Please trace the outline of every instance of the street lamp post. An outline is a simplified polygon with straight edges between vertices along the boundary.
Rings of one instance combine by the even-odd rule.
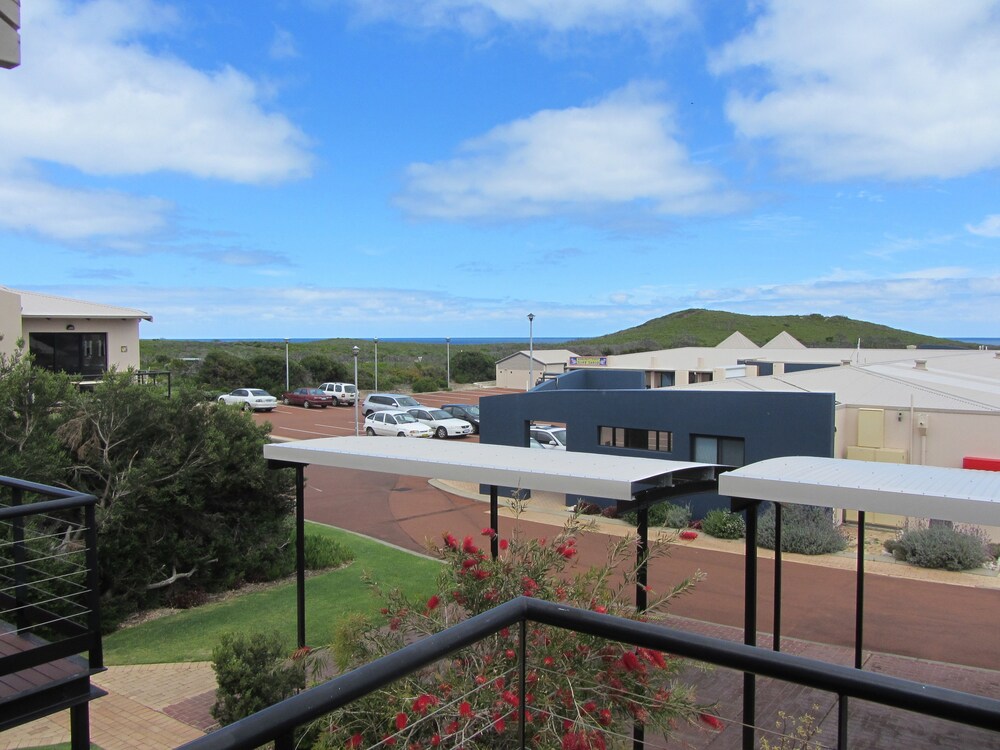
[[[358,356],[360,351],[359,347],[355,345],[352,350],[354,359],[354,383],[356,395],[358,393]],[[359,436],[359,400],[356,396],[354,405],[355,409],[355,435]]]
[[[284,341],[285,345],[285,363],[286,377],[285,390],[287,393],[290,389],[289,374],[289,339],[285,337]]]
[[[378,389],[378,337],[374,337],[374,389],[377,393]]]
[[[529,321],[529,385],[527,390],[534,388],[533,363],[533,321],[535,317],[533,313],[529,313],[527,317]]]
[[[447,364],[446,385],[446,389],[450,391],[450,385],[451,381],[450,374],[450,337],[446,337],[446,360]]]

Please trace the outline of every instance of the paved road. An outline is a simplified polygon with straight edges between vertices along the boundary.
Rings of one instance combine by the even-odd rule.
[[[1000,671],[1000,589],[984,586],[997,583],[983,577],[983,587],[959,586],[869,573],[866,577],[865,644],[866,649]],[[409,549],[424,550],[426,539],[438,539],[442,533],[475,534],[488,523],[486,505],[441,491],[419,478],[313,467],[307,470],[306,517],[314,520],[354,530]],[[786,636],[843,646],[853,645],[855,580],[854,571],[786,562],[783,567],[784,587],[781,630]],[[649,579],[654,589],[663,590],[699,569],[707,575],[693,593],[676,601],[670,610],[679,616],[730,626],[741,626],[743,599],[743,555],[688,546],[676,547],[670,558],[654,562]],[[354,409],[305,410],[298,407],[279,407],[273,414],[256,416],[274,422],[273,434],[295,439],[353,433]],[[770,631],[772,563],[761,559],[760,630]],[[484,391],[419,395],[428,406],[454,401],[475,403]],[[603,559],[608,539],[596,534],[581,543],[582,561]],[[552,526],[528,522],[525,527],[538,536],[552,535]],[[964,574],[962,580],[976,580]]]

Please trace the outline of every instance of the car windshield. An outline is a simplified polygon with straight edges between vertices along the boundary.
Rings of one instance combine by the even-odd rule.
[[[438,420],[449,419],[453,418],[452,415],[445,411],[440,409],[434,409],[429,411],[429,414],[432,419]]]
[[[415,400],[411,397],[407,396],[397,397],[398,404],[402,407],[417,407],[421,405]]]
[[[257,396],[266,396],[264,397],[271,395],[267,391],[260,389],[249,389],[250,395]]]
[[[417,421],[413,416],[407,413],[394,414],[396,421],[399,424],[416,423]]]

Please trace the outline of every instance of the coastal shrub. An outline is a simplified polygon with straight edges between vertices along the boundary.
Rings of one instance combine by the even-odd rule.
[[[895,559],[921,567],[958,571],[978,568],[989,560],[983,537],[973,531],[956,529],[948,526],[936,526],[903,532],[900,536],[884,543],[887,550],[892,553]]]
[[[834,525],[831,508],[790,504],[782,507],[782,551],[808,555],[828,554],[841,551],[847,547],[847,540],[841,530]],[[757,546],[769,549],[775,549],[775,511],[772,506],[759,518]]]
[[[495,361],[489,356],[483,352],[477,351],[460,351],[451,358],[451,375],[454,382],[459,383],[469,383],[496,380],[496,368]]]
[[[303,660],[294,661],[288,658],[289,650],[280,633],[276,631],[265,633],[226,633],[212,652],[212,667],[217,679],[216,701],[211,710],[212,716],[223,725],[230,724],[289,697],[305,687],[305,669]]]
[[[701,529],[706,533],[717,538],[728,539],[738,539],[745,536],[745,522],[742,516],[727,509],[719,508],[708,512],[702,520]]]
[[[344,672],[373,661],[423,637],[452,626],[518,596],[525,595],[631,619],[658,617],[672,598],[692,585],[692,579],[665,593],[652,593],[648,611],[638,614],[631,597],[636,581],[634,541],[624,538],[612,544],[605,563],[571,576],[567,573],[576,556],[578,535],[585,530],[576,514],[561,532],[545,541],[527,537],[515,526],[511,537],[498,539],[500,555],[495,561],[480,545],[488,546],[496,531],[484,528],[482,542],[470,536],[460,539],[446,533],[433,549],[444,561],[436,593],[426,600],[411,601],[398,591],[385,591],[372,582],[372,591],[380,600],[383,619],[350,618],[338,627],[333,649],[337,667]],[[690,686],[684,683],[685,661],[664,653],[535,623],[525,631],[531,748],[618,748],[636,720],[669,737],[680,723],[701,721],[720,731],[724,724],[698,704]],[[520,701],[517,684],[519,629],[507,627],[448,658],[415,672],[318,720],[308,731],[314,750],[392,745],[402,748],[457,747],[486,749],[519,747],[517,718]],[[653,544],[654,557],[669,551],[668,545]]]
[[[424,393],[443,390],[447,387],[444,381],[444,377],[439,378],[431,376],[421,376],[413,381],[411,390],[415,393]]]
[[[576,511],[583,515],[596,515],[601,512],[601,508],[597,503],[586,501],[580,501],[576,506]]]
[[[614,519],[618,517],[618,512],[616,506],[610,505],[600,510],[600,515],[605,518]]]

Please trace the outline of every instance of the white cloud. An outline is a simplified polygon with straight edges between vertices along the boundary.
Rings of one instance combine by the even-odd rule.
[[[24,211],[7,211],[0,224],[64,240],[112,236],[131,237],[164,227],[169,221],[170,202],[105,190],[90,190],[42,183],[34,164],[54,164],[93,176],[141,175],[163,171],[243,183],[267,183],[308,175],[311,160],[304,135],[285,116],[267,110],[261,86],[232,68],[203,72],[176,58],[155,51],[143,44],[181,23],[169,9],[150,0],[100,0],[82,3],[59,0],[34,0],[23,7],[24,46],[22,66],[0,77],[0,193],[27,192],[13,201]],[[25,184],[23,174],[33,175]]]
[[[286,29],[276,28],[269,50],[269,54],[272,59],[279,60],[290,59],[299,57],[299,53],[296,46],[294,37],[291,32]]]
[[[762,0],[763,8],[752,29],[722,49],[711,62],[715,74],[735,74],[726,114],[744,137],[771,140],[778,154],[792,170],[812,178],[835,180],[853,177],[875,177],[895,180],[928,177],[950,178],[1000,166],[1000,4],[995,0],[905,0],[845,0],[835,3]]]
[[[966,230],[973,234],[985,237],[994,238],[1000,238],[1000,214],[987,215],[978,225],[966,225]]]
[[[643,207],[658,216],[724,213],[741,203],[740,198],[722,191],[719,176],[709,167],[693,163],[676,136],[672,108],[655,97],[652,86],[635,84],[592,105],[561,110],[547,110],[495,128],[483,136],[461,144],[457,157],[444,162],[412,164],[407,170],[407,183],[399,204],[418,216],[451,219],[527,218],[586,213],[628,205]]]
[[[457,28],[478,36],[497,24],[530,25],[561,32],[575,30],[609,33],[628,28],[648,30],[649,25],[685,18],[689,12],[690,0],[352,0],[359,15],[365,21],[391,21],[432,28]]]

